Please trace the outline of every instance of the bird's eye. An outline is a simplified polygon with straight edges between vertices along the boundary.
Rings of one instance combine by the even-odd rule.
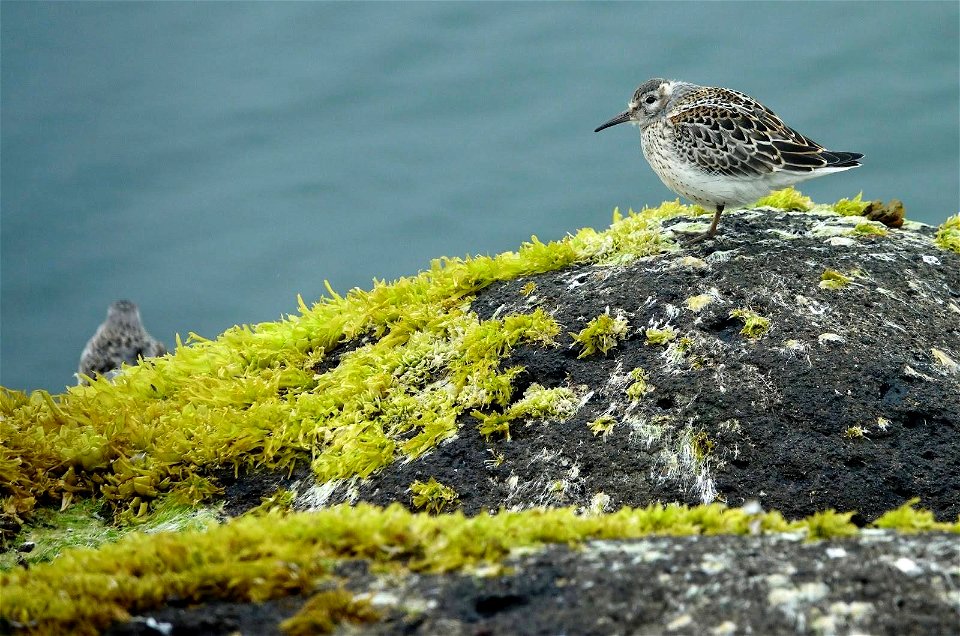
[[[653,95],[648,95],[644,100],[644,104],[650,105],[654,104],[657,100],[657,98]]]

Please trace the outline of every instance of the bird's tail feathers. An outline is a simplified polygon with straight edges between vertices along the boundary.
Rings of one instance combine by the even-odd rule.
[[[829,151],[823,150],[820,155],[827,161],[827,168],[851,168],[861,166],[860,160],[864,155],[860,153],[840,151]]]

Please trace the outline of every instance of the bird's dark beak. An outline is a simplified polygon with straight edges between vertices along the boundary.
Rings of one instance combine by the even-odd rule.
[[[628,110],[623,112],[596,128],[594,132],[599,132],[605,129],[631,120],[631,111]]]

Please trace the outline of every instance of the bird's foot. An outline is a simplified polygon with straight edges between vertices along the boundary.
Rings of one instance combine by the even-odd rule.
[[[686,237],[682,239],[682,243],[687,246],[691,246],[705,241],[714,239],[716,234],[717,233],[708,231],[703,233],[695,235],[691,237]]]

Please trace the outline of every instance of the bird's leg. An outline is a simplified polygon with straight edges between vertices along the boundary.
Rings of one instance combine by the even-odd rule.
[[[688,245],[698,243],[704,240],[710,239],[715,236],[719,221],[724,208],[724,204],[718,204],[716,208],[715,214],[710,227],[707,232],[696,236],[686,242]]]
[[[711,238],[715,236],[719,221],[724,208],[724,204],[718,204],[716,207],[716,211],[713,220],[709,229],[706,236],[707,238]]]

